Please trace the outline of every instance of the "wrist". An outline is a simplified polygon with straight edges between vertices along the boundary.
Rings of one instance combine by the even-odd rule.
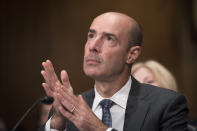
[[[62,131],[66,128],[66,119],[64,117],[60,116],[53,115],[51,119],[50,128],[52,129],[56,129]]]
[[[110,129],[110,128],[104,125],[102,125],[93,130],[96,131],[112,131],[108,129]]]

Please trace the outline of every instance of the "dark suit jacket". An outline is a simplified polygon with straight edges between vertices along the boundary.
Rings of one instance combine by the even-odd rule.
[[[180,94],[170,90],[156,87],[151,85],[143,84],[140,83],[132,77],[132,83],[131,88],[128,99],[127,104],[125,116],[124,131],[187,131],[187,115],[188,111],[187,104],[186,100],[184,96]],[[95,95],[95,93],[93,89],[83,93],[82,95],[84,99],[91,108],[92,106]],[[72,122],[68,121],[67,124],[67,131],[78,131],[78,130]]]

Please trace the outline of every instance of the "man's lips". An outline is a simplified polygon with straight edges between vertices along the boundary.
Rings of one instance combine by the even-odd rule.
[[[101,62],[95,59],[87,59],[86,62],[88,64],[99,64]]]

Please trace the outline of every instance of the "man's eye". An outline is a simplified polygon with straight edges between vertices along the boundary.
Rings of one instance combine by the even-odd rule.
[[[88,34],[88,38],[93,38],[95,36],[92,34]]]
[[[108,42],[109,41],[112,41],[114,39],[111,37],[107,37]]]

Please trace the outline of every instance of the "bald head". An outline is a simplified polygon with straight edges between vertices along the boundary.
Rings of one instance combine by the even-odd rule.
[[[117,25],[118,26],[123,26],[124,30],[127,31],[128,45],[128,49],[133,46],[141,46],[143,37],[142,30],[140,26],[136,21],[137,20],[135,20],[129,16],[125,14],[117,12],[107,12],[105,13],[104,13],[96,17],[93,22],[96,20],[101,19],[102,19],[102,20],[107,18],[115,22],[119,21]]]

